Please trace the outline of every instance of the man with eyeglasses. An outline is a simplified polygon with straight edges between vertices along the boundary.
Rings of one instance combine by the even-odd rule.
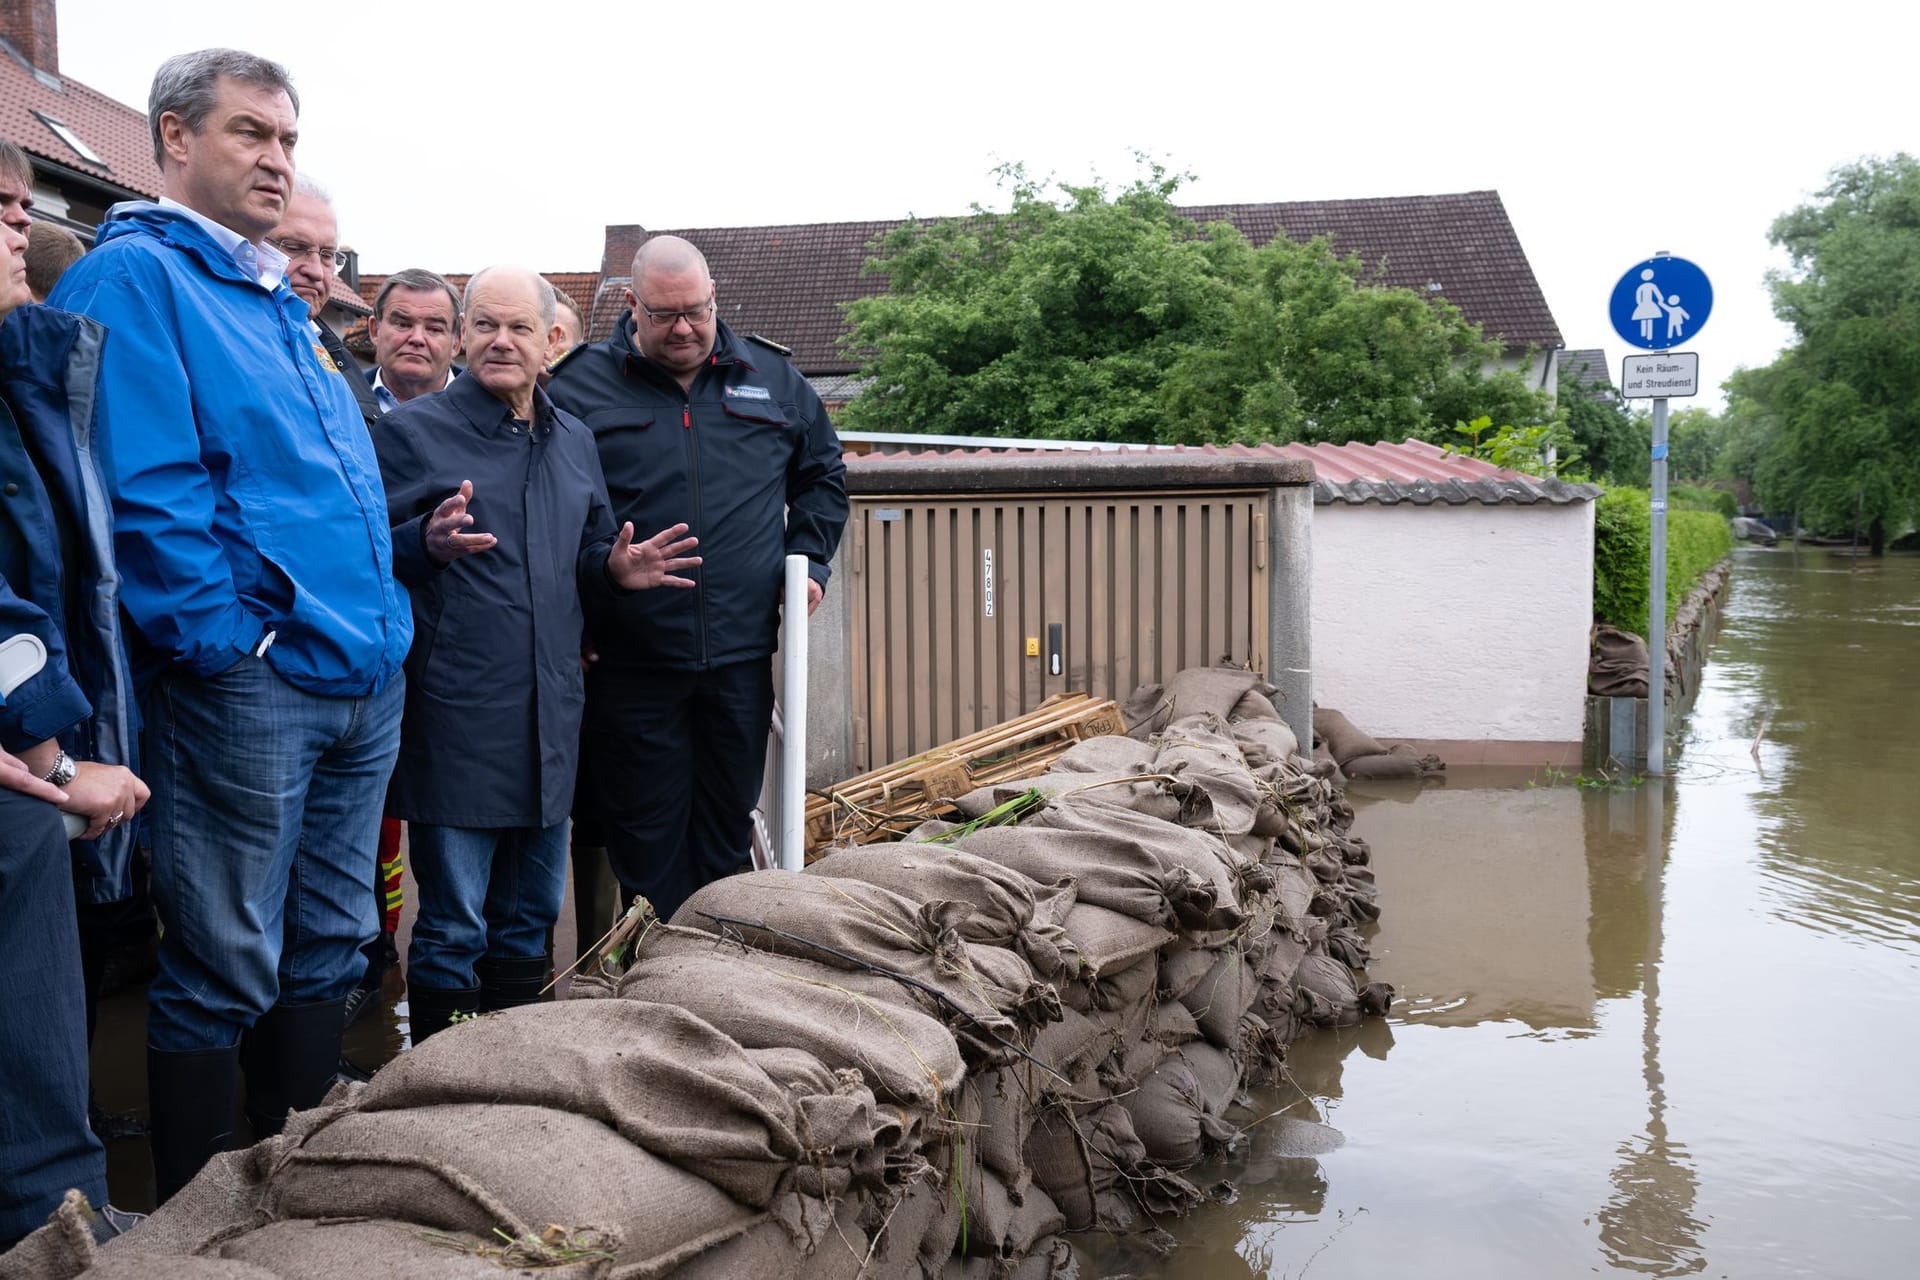
[[[686,522],[704,557],[694,590],[623,597],[590,605],[589,626],[599,656],[589,674],[580,784],[586,805],[603,825],[609,855],[625,894],[644,894],[666,919],[698,888],[743,866],[749,857],[751,813],[761,787],[773,699],[771,657],[777,644],[784,556],[803,553],[809,560],[809,612],[819,603],[849,510],[840,444],[819,397],[774,343],[739,336],[716,315],[717,295],[705,258],[678,236],[646,240],[633,260],[626,314],[608,341],[579,348],[557,367],[547,389],[558,407],[584,420],[596,438],[616,522],[650,530]]]
[[[289,1109],[317,1105],[336,1074],[345,998],[366,969],[360,948],[375,932],[372,885],[377,828],[398,745],[412,613],[395,577],[384,493],[371,440],[349,386],[317,357],[307,304],[287,286],[288,255],[267,242],[284,222],[293,186],[298,100],[284,67],[250,53],[214,48],[167,59],[153,79],[148,119],[165,198],[114,206],[92,250],[64,275],[51,301],[107,325],[99,392],[123,606],[134,627],[135,676],[144,686],[153,894],[164,932],[148,997],[148,1089],[157,1198],[167,1200],[230,1142],[239,1071],[256,1136],[278,1132]],[[314,249],[332,248],[333,237],[312,235]]]
[[[307,304],[309,325],[317,345],[316,357],[343,376],[354,394],[363,420],[370,428],[382,411],[344,342],[321,319],[338,272],[345,265],[347,254],[340,248],[336,216],[329,193],[311,179],[302,174],[295,179],[294,191],[282,220],[266,242],[287,256],[287,285]]]

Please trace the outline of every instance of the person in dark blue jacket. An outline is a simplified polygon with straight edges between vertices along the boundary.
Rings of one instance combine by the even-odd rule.
[[[408,821],[420,905],[407,959],[411,1029],[416,1042],[445,1027],[455,1014],[502,1009],[536,1000],[551,974],[545,941],[561,907],[584,691],[582,671],[583,597],[603,604],[653,586],[693,587],[679,572],[700,566],[683,524],[636,544],[631,523],[617,535],[592,437],[578,420],[556,409],[538,385],[557,302],[551,284],[526,268],[495,266],[470,279],[461,311],[467,371],[446,389],[410,400],[384,417],[375,435],[392,520],[396,570],[411,592],[416,622],[401,750],[388,799],[389,812]]]
[[[104,334],[95,323],[29,303],[24,264],[32,172],[24,153],[0,139],[0,976],[0,1038],[6,1062],[0,1073],[0,1253],[44,1222],[71,1187],[103,1210],[102,1226],[122,1220],[107,1204],[104,1154],[88,1123],[87,1025],[74,889],[88,902],[111,902],[130,895],[131,820],[149,794],[133,771],[135,715],[119,620],[110,510],[93,451],[103,428],[94,395]],[[74,816],[80,838],[70,845],[60,809]]]
[[[306,303],[286,286],[287,257],[267,243],[290,199],[298,105],[283,67],[239,50],[207,50],[166,60],[150,94],[150,124],[166,198],[114,206],[89,253],[63,276],[52,302],[100,320],[112,334],[102,359],[101,403],[122,429],[109,433],[105,452],[125,608],[136,632],[135,673],[145,682],[146,768],[153,786],[152,892],[164,931],[148,1008],[148,1085],[157,1194],[164,1201],[231,1140],[231,1110],[242,1065],[255,1134],[276,1133],[288,1109],[314,1106],[333,1082],[346,997],[366,968],[359,948],[374,936],[373,864],[380,813],[398,742],[412,614],[394,576],[385,502],[371,440],[346,381],[317,359]]]
[[[695,590],[624,598],[590,610],[590,625],[599,657],[589,677],[582,783],[626,895],[645,894],[665,920],[699,887],[744,865],[749,856],[751,814],[761,787],[773,699],[771,657],[776,647],[785,555],[802,554],[809,560],[809,611],[819,603],[849,511],[840,445],[820,400],[802,375],[773,346],[744,343],[718,316],[716,291],[703,256],[686,240],[663,235],[644,242],[633,261],[628,313],[609,341],[576,349],[554,372],[547,388],[557,406],[583,419],[595,436],[616,518],[647,529],[684,521],[699,539],[705,561]]]

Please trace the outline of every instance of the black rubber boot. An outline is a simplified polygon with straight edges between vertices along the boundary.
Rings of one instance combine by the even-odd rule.
[[[161,1051],[149,1046],[147,1056],[150,1141],[155,1173],[156,1204],[162,1204],[194,1178],[210,1157],[231,1147],[238,1060],[238,1048],[177,1052]]]
[[[289,1112],[317,1106],[332,1086],[339,1057],[344,1021],[344,998],[298,1005],[275,1004],[243,1036],[240,1063],[246,1079],[246,1114],[257,1140],[281,1133]]]
[[[480,983],[480,1007],[482,1011],[494,1012],[539,1002],[543,999],[542,992],[552,978],[552,962],[549,954],[530,957],[502,957],[486,955],[477,962],[475,970]]]
[[[471,1016],[480,1012],[481,990],[478,986],[451,990],[433,989],[410,983],[408,993],[411,1040],[416,1046],[429,1036],[449,1026],[455,1015]]]

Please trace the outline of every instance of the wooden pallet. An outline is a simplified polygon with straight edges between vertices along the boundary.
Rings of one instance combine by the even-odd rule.
[[[809,862],[829,845],[897,839],[926,819],[954,813],[953,800],[977,788],[1039,774],[1072,745],[1091,737],[1125,732],[1118,706],[1112,700],[1096,700],[1082,691],[1055,694],[1030,713],[943,745],[918,756],[851,778],[807,797],[805,835]]]

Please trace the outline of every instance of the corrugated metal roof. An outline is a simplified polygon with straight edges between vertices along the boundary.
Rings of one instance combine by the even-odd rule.
[[[1412,439],[1400,444],[1270,444],[1217,446],[1088,444],[1084,442],[1041,443],[938,437],[951,447],[905,452],[847,453],[848,466],[898,467],[929,458],[969,458],[1007,452],[1054,452],[1082,456],[1094,452],[1203,454],[1226,457],[1283,457],[1309,461],[1315,468],[1315,504],[1460,505],[1477,502],[1483,505],[1564,505],[1596,499],[1603,491],[1597,486],[1525,475]],[[864,440],[850,435],[845,441]]]

